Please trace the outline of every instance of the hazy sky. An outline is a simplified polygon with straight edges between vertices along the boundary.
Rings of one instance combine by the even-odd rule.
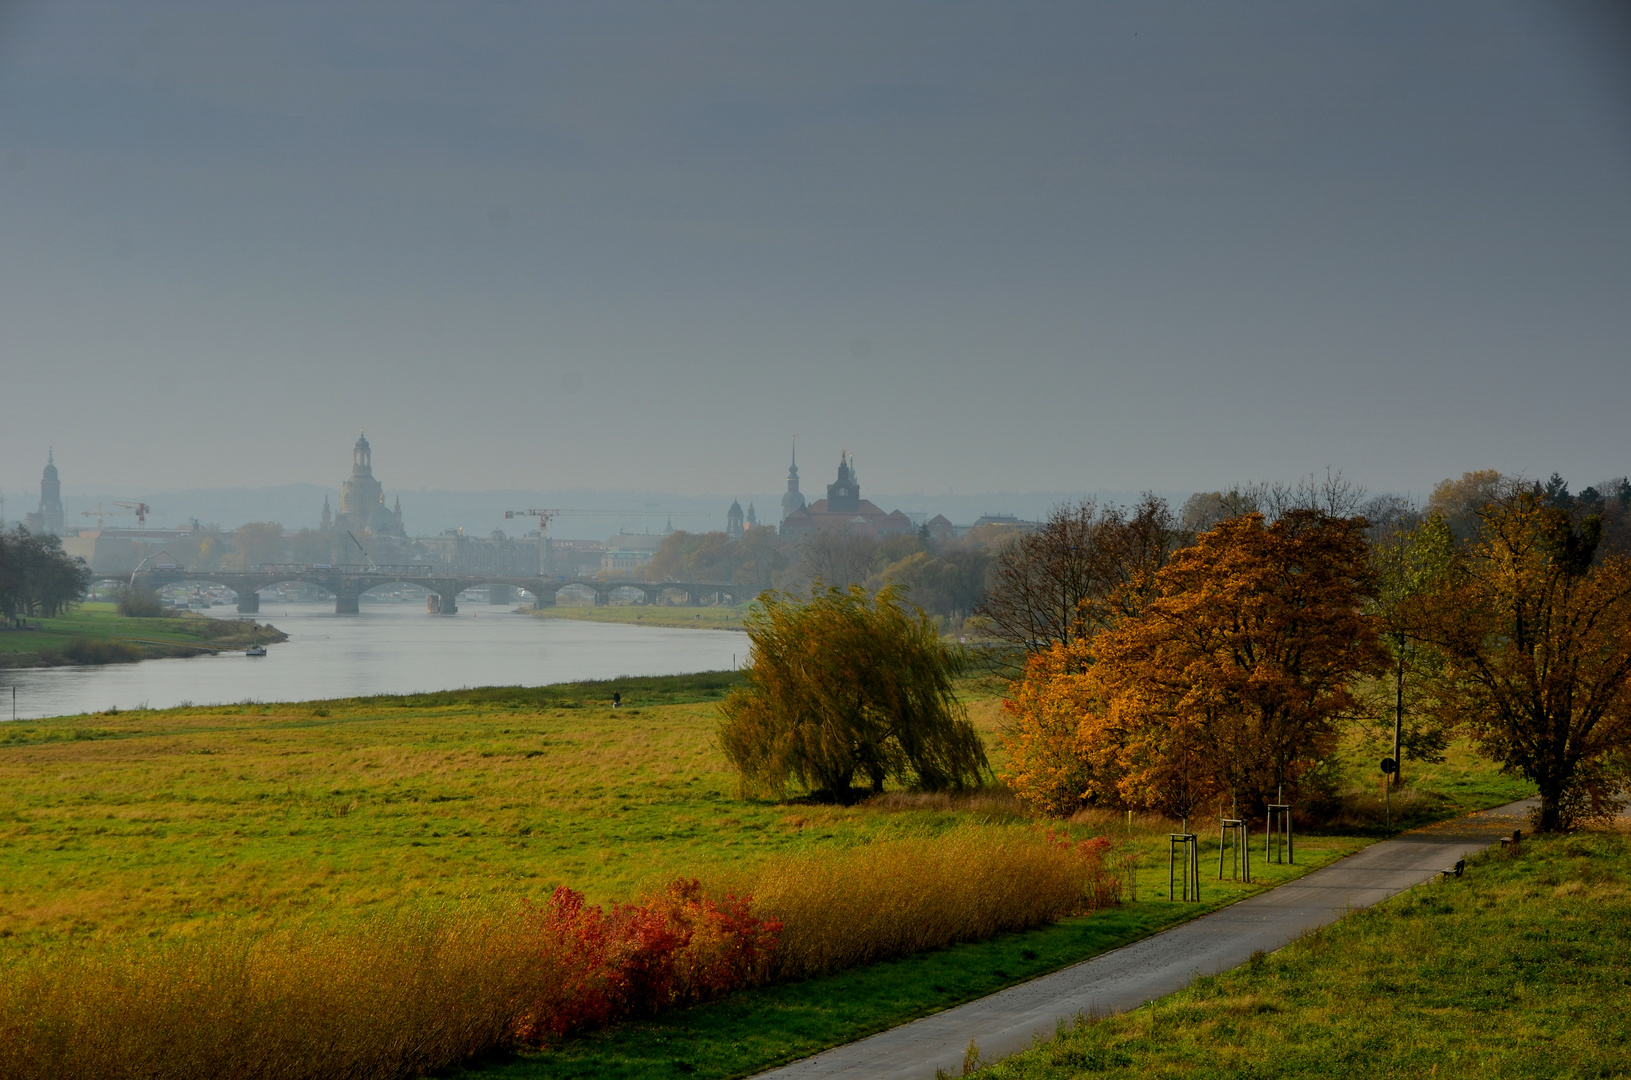
[[[358,429],[366,426],[386,489],[595,487],[722,493],[777,490],[796,433],[808,491],[829,480],[841,447],[853,452],[870,491],[1199,488],[1339,466],[1373,488],[1424,491],[1438,478],[1483,466],[1590,482],[1631,467],[1631,38],[1619,7],[1581,3],[818,3],[295,3],[0,3],[0,483],[12,517],[33,496],[49,442],[71,492],[340,481]]]

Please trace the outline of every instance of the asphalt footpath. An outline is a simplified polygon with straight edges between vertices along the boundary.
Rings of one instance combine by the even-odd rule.
[[[1247,962],[1256,951],[1273,952],[1311,930],[1434,878],[1465,856],[1487,848],[1517,829],[1525,829],[1533,800],[1525,800],[1382,841],[1329,866],[1218,911],[1054,973],[759,1075],[764,1080],[814,1080],[840,1077],[873,1080],[932,1080],[938,1068],[958,1075],[971,1038],[990,1062],[1031,1047],[1039,1037],[1052,1038],[1060,1021],[1073,1022],[1078,1015],[1106,1015],[1130,1010],[1186,987],[1195,977],[1227,970]]]

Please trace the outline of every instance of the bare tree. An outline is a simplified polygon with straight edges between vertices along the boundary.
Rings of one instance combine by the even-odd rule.
[[[1020,536],[998,552],[992,574],[992,586],[978,612],[991,622],[997,636],[1032,650],[1041,649],[1056,641],[1067,643],[1082,635],[1083,625],[1082,603],[1091,595],[1094,571],[1094,535],[1101,514],[1096,503],[1090,500],[1055,506],[1045,523],[1037,531]]]
[[[872,572],[878,553],[878,542],[870,537],[833,530],[821,530],[806,538],[800,547],[800,558],[796,576],[805,583],[819,581],[828,586],[844,588],[864,582]]]
[[[1147,493],[1131,513],[1119,507],[1101,507],[1091,501],[1056,506],[1040,529],[1017,539],[999,553],[991,571],[991,589],[978,610],[1001,637],[1034,652],[1059,642],[1067,645],[1103,625],[1139,608],[1154,576],[1184,536],[1165,501]]]
[[[1367,504],[1365,488],[1345,478],[1340,470],[1328,467],[1323,478],[1314,473],[1294,482],[1261,482],[1236,485],[1226,492],[1196,492],[1185,502],[1180,512],[1183,527],[1195,535],[1208,531],[1219,523],[1253,512],[1262,513],[1270,525],[1296,510],[1314,511],[1335,518],[1348,518],[1358,515]]]

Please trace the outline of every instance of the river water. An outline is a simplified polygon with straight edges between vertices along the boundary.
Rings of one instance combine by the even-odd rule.
[[[644,627],[531,617],[503,606],[463,605],[455,616],[428,616],[420,605],[364,604],[361,615],[334,615],[330,605],[265,603],[257,618],[289,633],[289,641],[269,646],[266,658],[250,658],[238,653],[92,667],[0,670],[0,720],[11,720],[13,687],[18,719],[146,707],[303,700],[430,691],[489,685],[534,685],[625,676],[675,674],[728,669],[746,659],[747,638],[739,632]],[[211,613],[236,618],[235,610],[217,608]]]

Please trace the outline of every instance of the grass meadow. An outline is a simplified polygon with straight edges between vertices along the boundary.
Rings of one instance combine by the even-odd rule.
[[[1493,852],[1471,861],[1467,876],[1420,886],[1231,972],[1199,979],[1188,989],[1125,1015],[1084,1020],[1045,1045],[978,1072],[991,1080],[1061,1080],[1068,1077],[1399,1077],[1470,1076],[1497,1078],[1625,1076],[1631,1041],[1631,836],[1620,830],[1526,840],[1516,858]]]
[[[262,622],[252,633],[236,620],[222,620],[191,614],[154,618],[121,617],[112,603],[92,602],[80,604],[64,615],[28,620],[30,630],[0,629],[0,666],[40,666],[87,661],[75,658],[77,653],[96,653],[83,648],[85,643],[112,643],[127,646],[126,655],[118,655],[115,662],[163,656],[185,656],[203,652],[188,646],[218,647],[280,641],[284,636]]]
[[[665,627],[741,630],[743,618],[752,605],[717,605],[700,607],[635,604],[624,605],[616,604],[597,606],[585,603],[573,604],[559,603],[531,613],[538,617]],[[744,638],[744,658],[747,644]]]
[[[716,703],[740,677],[717,674],[336,701],[123,712],[4,725],[0,737],[0,1028],[24,1015],[63,1021],[26,1028],[35,1055],[73,1047],[97,1076],[410,1076],[504,1046],[505,1025],[552,1008],[561,953],[541,947],[535,912],[563,885],[602,905],[654,895],[676,878],[699,878],[711,897],[752,892],[756,913],[786,922],[773,964],[753,973],[756,989],[485,1061],[481,1072],[521,1077],[673,1075],[740,1076],[1061,967],[1350,853],[1367,841],[1366,784],[1357,781],[1342,805],[1352,827],[1299,837],[1297,867],[1263,867],[1252,886],[1203,877],[1204,905],[1167,901],[1166,821],[1090,813],[1059,829],[1071,838],[1110,837],[1104,865],[1123,887],[1120,906],[1083,916],[1082,876],[1000,787],[949,797],[895,791],[852,807],[742,799],[713,741]],[[1417,772],[1412,814],[1436,818],[1528,794],[1460,749],[1445,765]],[[970,715],[989,740],[1000,722],[1000,699],[970,683]],[[178,1031],[215,1033],[186,1055]],[[164,1046],[172,1069],[137,1068]],[[0,1074],[36,1076],[16,1061]]]

